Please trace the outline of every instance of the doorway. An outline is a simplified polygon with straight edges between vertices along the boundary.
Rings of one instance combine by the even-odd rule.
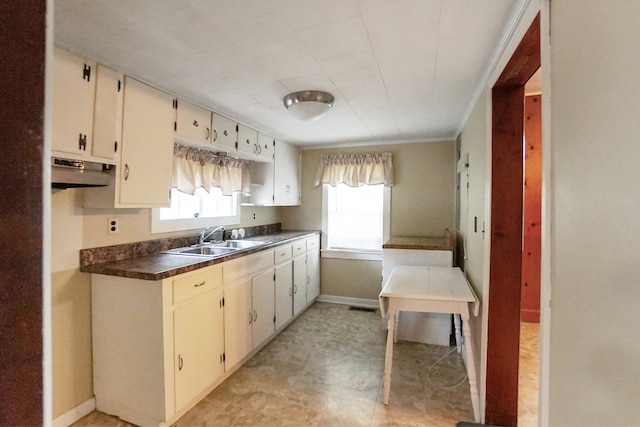
[[[515,427],[518,420],[518,375],[520,334],[523,220],[523,127],[525,85],[540,67],[540,16],[538,13],[492,89],[491,208],[491,244],[489,270],[489,302],[487,336],[486,394],[485,423]]]

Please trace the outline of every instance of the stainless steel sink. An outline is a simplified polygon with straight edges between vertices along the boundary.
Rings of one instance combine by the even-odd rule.
[[[223,248],[244,249],[250,248],[261,245],[266,243],[262,241],[248,240],[228,240],[221,243],[214,244],[215,247]]]
[[[178,248],[162,252],[165,253],[183,255],[193,255],[215,257],[223,256],[231,253],[237,250],[237,248],[225,247],[220,247],[208,245],[204,245],[202,246],[192,247]]]
[[[224,256],[239,250],[252,248],[266,243],[262,241],[246,240],[229,240],[219,243],[208,243],[163,251],[163,253],[182,255],[218,257]]]

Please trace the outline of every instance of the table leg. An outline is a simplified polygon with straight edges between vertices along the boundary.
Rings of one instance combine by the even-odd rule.
[[[471,333],[469,323],[469,315],[468,308],[465,312],[461,313],[462,327],[464,338],[467,362],[467,370],[470,388],[470,391],[475,422],[480,422],[479,393],[478,389],[473,348],[473,344],[471,338]]]
[[[388,313],[388,332],[386,349],[385,362],[384,380],[383,403],[388,406],[390,392],[393,357],[394,334],[396,317],[396,311],[391,309]]]
[[[457,314],[453,314],[453,318],[455,327],[455,336],[457,348],[457,352],[460,353],[462,352],[462,341],[461,324],[461,320],[459,315]]]

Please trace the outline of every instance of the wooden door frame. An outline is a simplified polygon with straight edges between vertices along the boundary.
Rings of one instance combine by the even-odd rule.
[[[488,319],[487,333],[485,423],[507,426],[517,426],[519,340],[520,326],[520,295],[522,259],[523,181],[524,85],[541,65],[540,42],[540,15],[538,14],[523,37],[492,89],[491,192],[491,210]]]

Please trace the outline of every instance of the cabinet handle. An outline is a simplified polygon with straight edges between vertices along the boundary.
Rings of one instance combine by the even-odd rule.
[[[253,321],[255,322],[257,319],[257,313],[254,309],[253,314],[254,314]]]
[[[224,136],[228,136],[228,131],[226,130],[224,130],[223,133]]]
[[[249,323],[250,325],[253,321],[253,314],[250,310],[249,315]]]
[[[209,127],[207,127],[206,130],[206,137],[205,139],[209,140],[211,135],[211,131]]]
[[[124,173],[124,179],[125,181],[128,180],[129,174],[129,168],[128,164],[125,164]]]
[[[116,141],[114,141],[114,153],[117,153],[118,146],[118,142]]]
[[[291,298],[292,294],[292,287],[289,287],[289,295]]]
[[[294,285],[294,294],[298,293],[297,292],[297,285]]]
[[[258,154],[261,154],[262,148],[260,145],[257,145],[258,150]]]
[[[206,283],[206,281],[202,281],[202,282],[195,284],[194,283],[194,287],[200,287],[205,285]]]
[[[307,286],[310,282],[310,278],[311,277],[307,276],[307,281],[306,279]]]
[[[181,371],[183,367],[183,359],[181,355],[179,355],[178,361],[178,365],[179,371]]]
[[[195,127],[199,127],[199,124],[197,120],[194,120],[193,122],[193,126]]]
[[[216,142],[217,138],[217,131],[215,128],[213,131],[213,142]]]

